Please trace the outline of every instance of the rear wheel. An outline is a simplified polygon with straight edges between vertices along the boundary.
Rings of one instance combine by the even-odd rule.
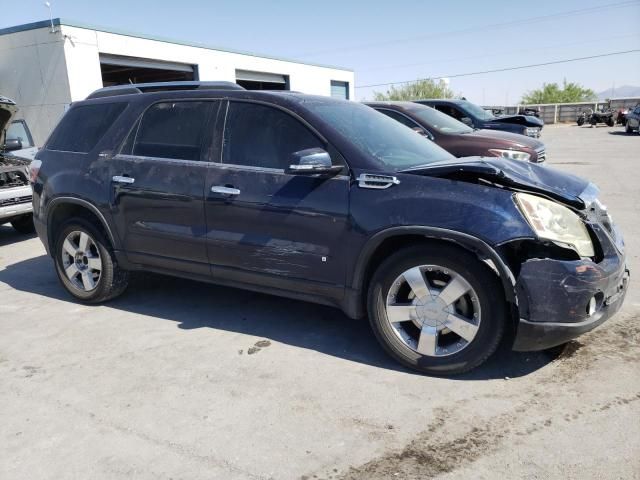
[[[458,374],[477,367],[491,356],[501,340],[505,326],[505,301],[502,294],[502,289],[496,277],[472,255],[453,247],[441,246],[430,247],[425,246],[405,249],[391,256],[378,268],[371,282],[368,294],[368,308],[370,321],[377,338],[388,353],[404,365],[422,372],[437,375]]]
[[[105,239],[101,231],[91,222],[83,218],[71,218],[61,227],[57,236],[53,254],[58,276],[65,289],[76,298],[87,303],[98,303],[114,298],[122,293],[126,288],[128,281],[128,272],[118,266],[109,243]]]
[[[24,234],[29,234],[34,232],[35,228],[33,222],[33,218],[32,214],[28,214],[20,217],[11,221],[12,227],[18,232]]]
[[[578,116],[577,122],[578,126],[582,126],[585,122],[585,120],[584,116],[580,116],[579,118]]]
[[[607,119],[607,124],[609,127],[613,127],[615,124],[615,122],[613,116],[612,116]]]

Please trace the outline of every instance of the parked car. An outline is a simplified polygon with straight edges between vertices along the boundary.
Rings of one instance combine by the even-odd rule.
[[[514,115],[496,116],[481,107],[466,100],[442,99],[434,99],[430,100],[419,100],[415,102],[430,106],[460,121],[473,128],[497,130],[526,135],[531,137],[538,138],[544,125],[543,121],[535,117],[522,115]]]
[[[540,118],[541,112],[540,113],[540,108],[536,107],[532,107],[524,106],[519,109],[518,112],[519,115],[533,116],[539,118]]]
[[[366,104],[396,120],[430,139],[456,157],[479,156],[500,157],[537,163],[545,162],[546,156],[545,147],[543,143],[535,139],[521,135],[507,132],[488,130],[475,130],[449,116],[442,113],[431,107],[411,102],[371,102]]]
[[[10,121],[6,131],[6,142],[13,142],[14,148],[8,154],[14,157],[17,157],[25,159],[29,161],[33,160],[38,150],[34,143],[32,135],[27,123],[24,119]]]
[[[11,156],[10,153],[21,149],[21,143],[15,139],[7,138],[7,128],[17,110],[15,103],[10,99],[0,96],[0,224],[10,223],[19,233],[29,233],[34,231],[32,216],[32,193],[28,175],[28,169],[29,161],[21,158]]]
[[[640,131],[640,104],[633,109],[629,111],[626,116],[625,130],[627,133],[631,133],[635,131]]]
[[[386,116],[360,103],[283,91],[246,91],[233,83],[191,83],[147,84],[105,88],[72,105],[32,163],[35,226],[64,288],[79,301],[99,304],[124,292],[130,271],[147,270],[335,306],[352,318],[368,316],[375,335],[386,350],[403,365],[432,374],[460,373],[478,366],[494,352],[505,331],[515,330],[514,350],[537,350],[561,344],[603,323],[619,309],[626,293],[628,276],[622,237],[598,199],[597,188],[584,179],[529,163],[478,157],[459,159]]]
[[[603,123],[611,127],[615,126],[614,111],[608,107],[604,106],[599,110],[595,111],[590,108],[585,110],[581,112],[577,119],[577,124],[580,126],[584,125],[585,123],[595,127],[599,123]]]

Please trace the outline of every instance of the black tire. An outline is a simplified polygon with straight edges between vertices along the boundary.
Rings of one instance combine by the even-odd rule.
[[[633,133],[633,130],[631,126],[629,121],[627,121],[625,125],[625,131],[628,135],[629,134]]]
[[[613,117],[609,117],[607,121],[607,125],[610,127],[614,127],[615,123]]]
[[[474,256],[458,248],[438,245],[434,246],[425,245],[403,249],[388,257],[376,271],[370,283],[367,303],[370,323],[379,342],[390,355],[402,364],[414,370],[432,375],[450,375],[463,373],[477,367],[487,360],[496,350],[504,334],[506,321],[506,305],[501,284],[496,276]],[[482,319],[475,337],[463,350],[448,356],[439,357],[422,355],[408,346],[399,339],[387,319],[386,306],[386,296],[396,278],[405,271],[419,265],[438,265],[449,268],[464,277],[477,294],[482,313]]]
[[[596,118],[592,117],[590,120],[591,127],[592,126],[596,126],[598,122],[597,122]]]
[[[82,302],[92,304],[104,302],[114,298],[122,294],[128,285],[129,273],[118,266],[110,244],[100,229],[92,222],[84,218],[76,217],[68,220],[60,227],[56,236],[53,254],[56,272],[61,283],[71,295]],[[64,241],[71,232],[83,232],[88,235],[98,251],[101,263],[100,277],[94,289],[87,291],[82,290],[75,286],[67,276],[64,270],[62,254]]]
[[[28,214],[15,219],[10,222],[13,228],[18,232],[22,234],[29,234],[34,233],[35,229],[33,221],[33,214]]]
[[[583,116],[579,116],[577,120],[577,124],[578,126],[582,126],[585,122],[585,118]]]

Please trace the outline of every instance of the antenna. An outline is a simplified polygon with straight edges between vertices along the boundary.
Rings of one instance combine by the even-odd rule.
[[[50,33],[56,33],[56,32],[53,21],[52,11],[51,4],[49,1],[45,1],[44,4],[44,6],[48,8],[49,11],[50,23],[51,28]]]

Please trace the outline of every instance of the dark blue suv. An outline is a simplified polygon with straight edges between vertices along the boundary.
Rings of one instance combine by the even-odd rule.
[[[368,316],[376,336],[388,352],[405,365],[432,374],[460,373],[479,365],[493,353],[505,333],[515,334],[513,348],[524,351],[555,346],[601,324],[619,309],[625,295],[628,277],[622,238],[597,197],[597,189],[587,181],[532,164],[493,158],[459,159],[399,123],[366,106],[352,102],[288,92],[251,92],[226,82],[134,85],[101,89],[69,109],[31,165],[35,225],[65,289],[79,301],[94,303],[110,300],[126,290],[129,271],[151,271],[336,306],[352,318]]]

